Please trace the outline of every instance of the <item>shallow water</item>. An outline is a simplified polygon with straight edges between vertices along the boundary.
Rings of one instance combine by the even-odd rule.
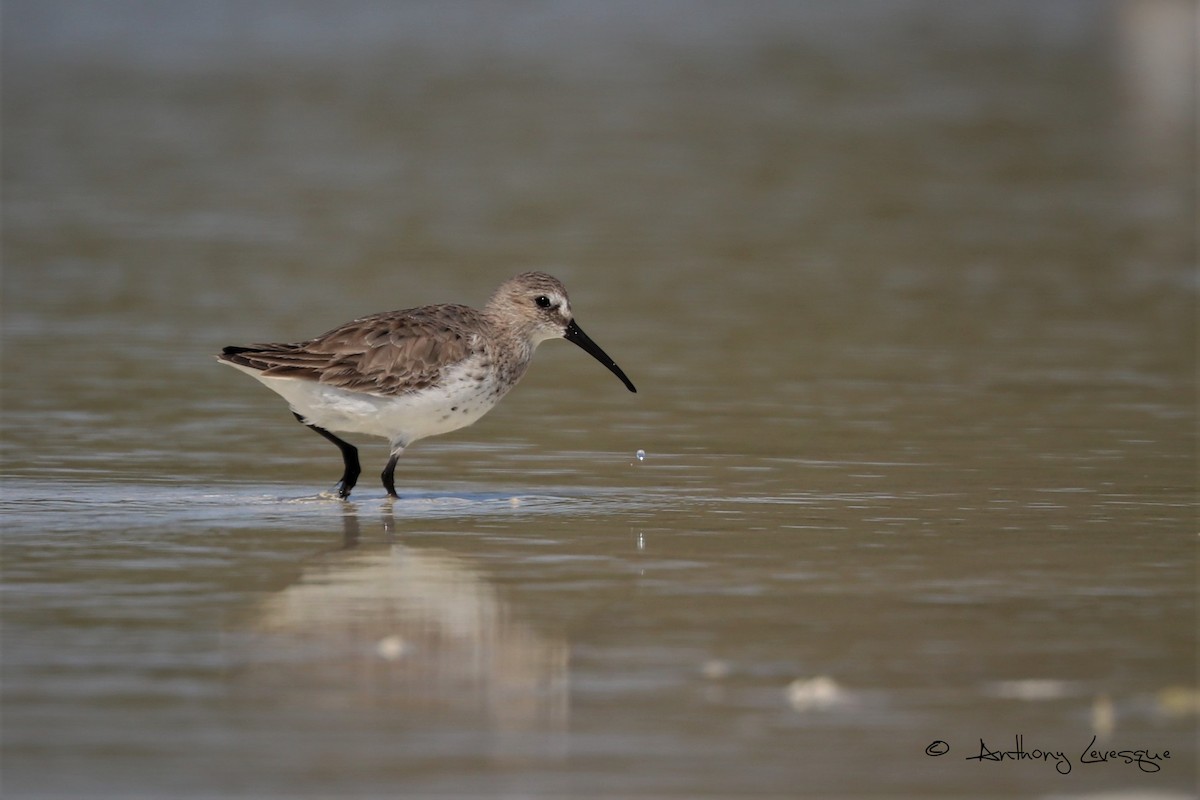
[[[462,6],[355,3],[298,12],[286,4],[124,4],[6,3],[3,50],[3,513],[2,786],[5,797],[590,796],[1067,796],[1117,790],[1164,798],[1194,792],[1196,768],[1196,295],[1189,100],[1170,58],[1179,3],[827,4],[654,4]],[[547,342],[520,387],[476,426],[410,448],[396,473],[402,499],[388,503],[378,482],[386,444],[361,441],[365,474],[348,504],[319,498],[341,471],[336,450],[295,423],[276,396],[211,358],[224,344],[303,338],[370,311],[442,301],[481,303],[503,277],[533,267],[564,278],[582,326],[639,385],[636,396],[575,347]],[[1169,759],[1084,763],[1090,749],[1170,751]],[[1018,747],[1041,760],[972,760],[981,750]]]

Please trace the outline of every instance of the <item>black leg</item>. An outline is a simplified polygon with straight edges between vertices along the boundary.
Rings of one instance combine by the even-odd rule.
[[[344,463],[344,472],[339,482],[335,485],[334,490],[338,497],[344,499],[348,498],[361,472],[357,448],[326,430],[318,426],[305,422],[300,414],[293,412],[296,419],[322,436],[337,446],[341,452]]]
[[[381,476],[383,484],[389,496],[396,499],[398,496],[395,490],[394,481],[394,473],[398,459],[402,452],[393,452],[390,457]]]

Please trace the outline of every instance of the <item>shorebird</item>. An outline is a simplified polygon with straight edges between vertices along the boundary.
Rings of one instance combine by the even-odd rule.
[[[502,283],[481,311],[458,304],[440,304],[380,313],[355,319],[312,339],[289,344],[257,344],[225,347],[217,360],[250,374],[287,401],[296,419],[340,448],[345,471],[331,492],[341,499],[348,498],[361,472],[357,449],[332,431],[380,436],[390,440],[390,456],[381,478],[389,497],[395,498],[394,473],[399,456],[415,441],[461,428],[476,422],[513,388],[528,368],[535,349],[542,341],[561,337],[579,346],[614,373],[632,393],[637,390],[616,363],[577,326],[565,287],[559,280],[542,272],[524,272]]]

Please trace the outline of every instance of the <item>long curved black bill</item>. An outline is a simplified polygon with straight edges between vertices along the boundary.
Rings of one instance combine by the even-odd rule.
[[[595,343],[580,329],[573,320],[567,325],[564,335],[565,339],[577,345],[591,355],[616,375],[630,391],[636,393],[636,388],[616,363]]]

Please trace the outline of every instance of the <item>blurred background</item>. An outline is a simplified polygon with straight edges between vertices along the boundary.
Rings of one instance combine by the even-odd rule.
[[[975,739],[1079,752],[1092,736],[1175,754],[1153,784],[1137,768],[1075,769],[1069,789],[1189,793],[1195,776],[1196,381],[1195,5],[1187,0],[852,0],[840,3],[532,0],[493,2],[5,0],[0,5],[4,586],[4,789],[10,796],[387,796],[419,794],[791,794],[803,787],[823,795],[1042,794],[1065,786],[1048,766],[966,762]],[[475,427],[412,447],[396,473],[404,500],[389,514],[376,479],[386,445],[367,442],[357,505],[293,502],[330,485],[341,471],[335,450],[295,424],[277,397],[211,358],[224,344],[303,339],[365,313],[435,302],[482,304],[500,280],[530,268],[564,279],[581,325],[639,385],[636,397],[577,349],[547,342],[519,389]],[[932,739],[951,742],[946,758],[923,755]]]

